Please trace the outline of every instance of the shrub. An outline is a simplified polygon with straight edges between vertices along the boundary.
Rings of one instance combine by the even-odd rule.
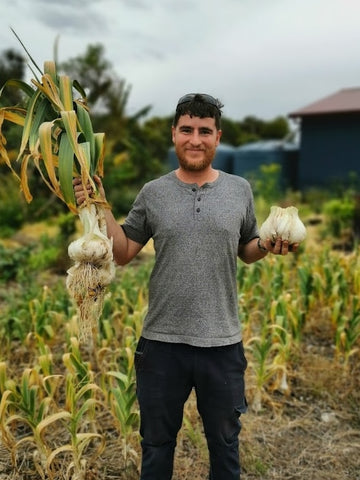
[[[326,219],[326,225],[329,231],[332,235],[336,237],[340,236],[344,229],[352,228],[355,210],[355,205],[354,200],[347,198],[342,199],[338,198],[327,201],[324,205],[323,209]]]

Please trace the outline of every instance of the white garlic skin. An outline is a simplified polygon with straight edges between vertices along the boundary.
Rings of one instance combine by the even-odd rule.
[[[112,245],[110,240],[101,236],[95,234],[89,233],[70,243],[68,247],[68,254],[71,259],[76,262],[80,262],[91,263],[95,265],[104,265],[112,261]]]
[[[91,263],[91,264],[104,267],[113,260],[112,243],[112,239],[109,239],[100,229],[104,219],[99,217],[97,210],[94,203],[79,210],[79,217],[84,229],[83,235],[69,244],[68,249],[68,254],[71,259],[76,262]]]
[[[272,206],[270,209],[270,213],[268,217],[261,226],[259,231],[261,240],[265,241],[270,238],[274,243],[278,237],[283,240],[287,240],[289,244],[300,243],[306,238],[306,230],[305,226],[299,217],[297,208],[293,206],[284,208],[277,206]]]

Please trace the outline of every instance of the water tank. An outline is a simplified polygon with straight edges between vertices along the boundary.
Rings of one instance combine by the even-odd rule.
[[[281,168],[281,182],[283,186],[288,186],[292,188],[296,188],[297,179],[298,157],[299,147],[297,144],[280,140],[267,140],[247,144],[237,147],[234,152],[232,171],[234,174],[245,177],[259,173],[261,165],[279,164]]]

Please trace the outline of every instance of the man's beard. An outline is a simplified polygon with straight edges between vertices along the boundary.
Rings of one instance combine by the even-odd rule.
[[[205,156],[202,160],[200,160],[194,159],[194,160],[186,158],[186,154],[182,154],[181,152],[176,152],[177,154],[178,159],[180,167],[185,170],[191,172],[199,172],[204,170],[211,165],[211,164],[213,160],[213,155],[208,153]]]

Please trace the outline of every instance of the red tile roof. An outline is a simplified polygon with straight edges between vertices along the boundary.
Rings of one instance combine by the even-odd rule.
[[[331,95],[319,100],[289,114],[289,117],[301,117],[311,115],[323,115],[339,113],[360,113],[360,87],[343,89]]]

